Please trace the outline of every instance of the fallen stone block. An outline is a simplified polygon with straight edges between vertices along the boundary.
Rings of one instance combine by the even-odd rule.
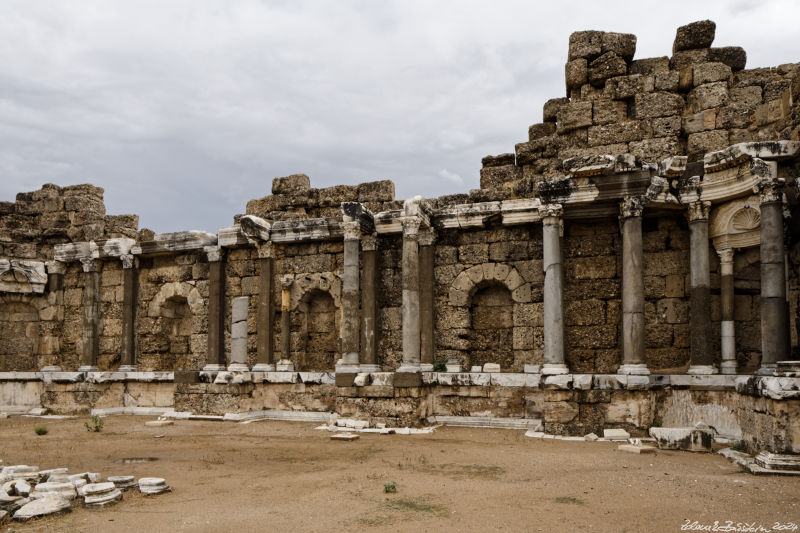
[[[84,506],[92,508],[103,507],[114,504],[122,499],[122,492],[117,488],[113,482],[106,482],[104,483],[96,483],[88,485],[84,488]]]
[[[42,499],[31,501],[18,509],[14,514],[13,519],[20,521],[26,521],[33,518],[64,512],[71,512],[71,505],[69,501],[61,497],[49,497]]]
[[[800,455],[777,454],[766,452],[760,452],[755,457],[755,463],[760,467],[772,470],[793,471],[800,472]]]
[[[126,476],[110,476],[106,479],[115,485],[116,488],[124,492],[136,486],[135,477],[127,474]]]
[[[654,427],[649,429],[649,434],[656,439],[659,449],[680,450],[699,452],[710,452],[713,439],[713,431],[709,429],[702,429],[693,427],[673,428],[660,428]]]
[[[618,450],[623,451],[628,453],[643,454],[651,454],[655,453],[656,449],[655,447],[646,445],[642,445],[638,446],[630,444],[622,444],[618,446]]]
[[[587,441],[593,442],[598,440],[600,438],[594,433],[590,433],[584,436],[584,440]]]
[[[614,441],[626,441],[630,438],[630,434],[626,431],[622,429],[604,429],[603,434],[603,438],[607,440]]]
[[[140,478],[138,483],[140,492],[146,495],[155,495],[171,491],[172,490],[166,483],[164,478],[152,478]]]
[[[68,500],[72,500],[76,498],[77,494],[75,487],[71,482],[67,481],[66,482],[48,481],[49,482],[39,483],[30,494],[30,499],[41,499],[50,496],[60,496]]]

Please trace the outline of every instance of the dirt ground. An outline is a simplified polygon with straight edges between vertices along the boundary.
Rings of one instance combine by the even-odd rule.
[[[703,525],[727,521],[761,524],[766,529],[800,521],[800,478],[748,475],[717,454],[660,451],[655,455],[633,455],[618,451],[615,444],[527,439],[522,431],[439,427],[430,435],[363,435],[355,442],[330,441],[330,433],[314,429],[314,424],[266,421],[243,424],[207,421],[177,421],[172,427],[146,428],[144,417],[107,417],[101,433],[86,432],[83,418],[52,420],[14,417],[0,420],[0,456],[6,464],[30,464],[45,468],[68,467],[70,472],[95,471],[105,475],[164,476],[174,492],[147,498],[131,490],[118,505],[100,510],[85,510],[76,502],[72,513],[25,523],[5,524],[17,531],[223,532],[276,531],[611,531],[615,532],[680,531],[687,521]],[[140,464],[117,464],[115,459],[147,456],[158,460]],[[50,432],[37,437],[33,426],[45,424]],[[384,484],[396,483],[396,493],[384,494]]]

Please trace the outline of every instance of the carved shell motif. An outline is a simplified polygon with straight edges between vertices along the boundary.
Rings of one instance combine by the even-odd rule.
[[[732,229],[743,232],[759,228],[760,223],[760,213],[756,209],[746,205],[734,214],[731,220]]]

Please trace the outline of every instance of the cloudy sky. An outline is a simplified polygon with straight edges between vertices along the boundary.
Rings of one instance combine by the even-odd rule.
[[[430,197],[478,188],[480,160],[485,155],[513,151],[514,144],[527,139],[527,126],[540,121],[543,102],[564,93],[563,71],[570,32],[587,29],[627,32],[638,35],[636,58],[669,55],[677,26],[709,17],[717,23],[715,46],[740,45],[748,51],[748,68],[800,61],[800,4],[795,1],[547,1],[321,1],[89,0],[55,1],[3,0],[0,17],[0,200],[13,200],[16,192],[33,190],[48,182],[64,185],[89,182],[104,187],[108,214],[139,213],[141,226],[160,232],[194,229],[216,230],[244,211],[247,199],[268,195],[272,177],[308,173],[315,188],[386,178],[394,180],[398,199],[418,194]]]

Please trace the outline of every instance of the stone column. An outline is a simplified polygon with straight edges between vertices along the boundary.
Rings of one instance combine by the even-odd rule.
[[[622,347],[623,363],[617,371],[621,374],[632,374],[645,375],[649,374],[645,361],[645,338],[643,264],[642,227],[643,200],[639,197],[627,197],[621,202],[622,252]]]
[[[337,362],[335,370],[338,373],[359,373],[360,332],[360,255],[361,224],[357,221],[344,221],[342,225],[344,236],[344,250],[342,284],[342,314],[341,337],[341,359]]]
[[[721,322],[721,356],[720,373],[725,374],[736,374],[737,366],[735,344],[734,297],[734,281],[733,270],[734,250],[730,248],[718,250],[720,260]]]
[[[402,219],[403,235],[402,262],[402,344],[403,350],[402,363],[397,372],[401,373],[420,373],[420,313],[419,290],[419,256],[418,237],[421,220],[416,217],[406,217]]]
[[[419,294],[420,316],[420,367],[422,371],[433,371],[433,365],[435,348],[434,335],[434,276],[435,234],[432,228],[420,231],[418,240],[419,246]]]
[[[224,329],[224,307],[225,293],[224,250],[219,247],[205,247],[209,263],[209,290],[208,313],[207,362],[203,370],[209,372],[225,370]]]
[[[360,368],[362,372],[381,372],[381,366],[377,361],[378,326],[377,321],[378,312],[376,295],[377,285],[377,235],[373,234],[362,238],[362,267],[363,271],[361,293],[361,347]]]
[[[563,311],[563,278],[561,256],[562,216],[562,206],[555,204],[545,206],[542,210],[543,232],[543,260],[544,282],[543,305],[544,347],[544,364],[542,368],[542,374],[552,375],[569,373],[565,361],[564,330]]]
[[[709,247],[708,233],[710,202],[698,201],[690,204],[688,212],[690,235],[690,344],[691,361],[688,374],[713,374],[719,372],[713,365],[714,359],[711,336],[711,309]]]
[[[120,257],[123,268],[123,304],[121,358],[119,372],[137,372],[136,353],[136,313],[138,293],[138,271],[136,267],[136,260],[133,255],[127,254]]]
[[[47,276],[47,291],[54,295],[55,301],[51,304],[59,308],[57,316],[59,320],[63,320],[63,300],[64,284],[65,264],[59,261],[48,261],[46,264]],[[52,362],[57,362],[57,357],[60,352],[60,348],[57,336],[52,335],[40,338],[40,347],[38,351],[40,357],[48,355]],[[58,372],[62,370],[59,365],[47,365],[39,369],[43,372]]]
[[[248,322],[248,313],[249,299],[247,296],[237,297],[232,299],[231,308],[231,348],[230,363],[228,367],[228,371],[246,372],[249,370],[247,358]]]
[[[274,311],[272,295],[273,273],[272,243],[267,242],[258,247],[260,273],[258,298],[257,303],[257,362],[252,370],[258,372],[275,371],[274,356]]]
[[[294,371],[295,367],[291,360],[290,352],[291,330],[291,287],[294,281],[294,277],[290,274],[280,277],[281,291],[281,330],[280,334],[281,348],[281,359],[276,365],[276,371]]]
[[[783,230],[783,190],[784,180],[777,178],[777,162],[754,162],[754,172],[760,170],[763,176],[759,185],[761,201],[760,208],[761,213],[760,232],[762,356],[761,366],[757,373],[763,375],[773,375],[777,361],[790,358],[789,349],[786,343],[788,326],[786,308],[786,281]]]
[[[93,258],[81,259],[83,274],[84,285],[82,305],[83,309],[82,342],[82,352],[81,365],[78,369],[79,372],[98,371],[97,365],[99,349],[99,323],[100,319],[99,304],[99,296],[100,274],[97,269],[97,261]]]

